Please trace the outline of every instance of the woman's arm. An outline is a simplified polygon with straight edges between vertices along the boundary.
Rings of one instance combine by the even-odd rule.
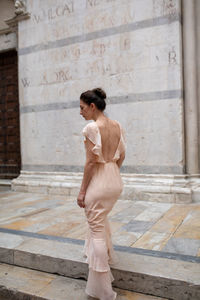
[[[116,162],[119,168],[120,168],[125,158],[125,152],[121,153],[120,158],[116,161],[118,162]]]
[[[86,162],[84,168],[84,172],[81,186],[79,194],[77,199],[79,207],[85,207],[84,202],[86,191],[88,186],[91,179],[94,174],[95,167],[97,162],[97,155],[95,155],[92,151],[92,147],[93,149],[94,145],[87,137],[85,142],[86,150]]]

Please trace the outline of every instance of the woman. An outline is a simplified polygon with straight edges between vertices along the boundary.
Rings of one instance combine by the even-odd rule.
[[[111,234],[107,216],[121,193],[123,186],[119,170],[125,157],[125,145],[124,134],[120,124],[106,117],[103,112],[106,106],[106,94],[102,89],[98,88],[82,93],[80,97],[80,114],[87,120],[92,120],[96,122],[88,123],[83,130],[83,134],[85,138],[86,160],[83,178],[79,194],[77,200],[79,206],[85,208],[85,212],[89,226],[88,231],[88,235],[85,243],[84,250],[89,266],[89,271],[86,289],[86,293],[91,296],[103,300],[115,300],[117,294],[113,291],[111,283],[114,279],[111,273],[109,264],[113,263],[114,253],[111,240]]]

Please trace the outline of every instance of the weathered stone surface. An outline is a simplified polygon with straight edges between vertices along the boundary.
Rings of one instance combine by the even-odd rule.
[[[145,221],[135,220],[133,221],[131,221],[122,227],[122,229],[123,229],[129,232],[136,232],[143,233],[145,232],[153,226],[154,222]]]
[[[189,255],[196,256],[200,247],[200,239],[184,238],[178,238],[172,237],[167,243],[163,249],[163,251],[175,253],[174,252],[181,254],[185,254],[187,253]]]
[[[164,202],[173,203],[189,203],[193,201],[194,189],[196,190],[197,186],[197,183],[190,182],[185,175],[155,175],[122,173],[122,177],[124,184],[124,188],[122,193],[120,196],[121,199],[126,199],[146,201]],[[55,194],[77,196],[79,191],[82,177],[82,173],[78,172],[44,172],[22,171],[20,176],[16,179],[12,180],[12,190],[22,192],[30,190],[35,192],[47,194]],[[197,202],[196,197],[195,200]]]
[[[119,262],[112,266],[113,273],[115,278],[115,286],[144,293],[149,293],[156,296],[165,297],[172,299],[198,299],[200,286],[199,283],[200,273],[199,264],[178,260],[142,255],[126,252],[117,252]],[[13,264],[21,266],[51,273],[55,273],[75,278],[87,278],[87,271],[88,267],[82,255],[82,245],[71,243],[63,243],[56,241],[31,238],[19,246],[14,248],[14,259]]]
[[[106,90],[108,97],[107,113],[109,117],[119,120],[127,133],[128,148],[124,168],[124,172],[151,174],[182,174],[184,169],[182,81],[182,58],[180,20],[180,1],[174,0],[169,2],[148,0],[122,2],[118,0],[110,1],[69,1],[64,4],[59,0],[53,3],[42,2],[37,6],[38,1],[28,3],[27,10],[31,12],[31,18],[19,24],[19,75],[21,118],[21,137],[23,170],[40,172],[45,171],[56,172],[83,171],[84,153],[83,140],[81,132],[85,123],[79,116],[79,97],[82,92],[95,86],[101,86]],[[28,191],[32,191],[48,193],[65,193],[64,186],[53,186],[43,182],[39,186],[31,184],[29,180],[25,183],[15,181],[16,187],[29,185]],[[148,195],[148,189],[141,197],[152,198],[162,198],[163,191]],[[79,189],[74,187],[70,192],[71,196],[76,194]],[[171,197],[171,191],[165,197]]]
[[[0,264],[0,272],[1,276],[0,281],[0,300],[23,300],[27,299],[32,300],[70,300],[74,299],[79,300],[94,299],[85,295],[85,290],[86,282],[83,280],[79,280],[56,275],[49,274],[33,270],[30,270],[19,267],[6,265],[7,264]],[[116,300],[168,300],[163,298],[158,298],[154,296],[146,295],[123,290],[121,289],[115,289],[118,295]]]
[[[14,49],[17,48],[17,38],[16,33],[9,33],[5,34],[1,34],[0,37],[0,51],[10,50],[14,48]]]

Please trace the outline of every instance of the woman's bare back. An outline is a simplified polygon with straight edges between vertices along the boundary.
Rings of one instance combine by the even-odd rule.
[[[121,133],[120,127],[118,123],[115,121],[106,118],[105,121],[97,122],[97,125],[99,129],[101,137],[102,147],[102,154],[105,161],[107,162],[112,160],[115,154],[120,141]]]

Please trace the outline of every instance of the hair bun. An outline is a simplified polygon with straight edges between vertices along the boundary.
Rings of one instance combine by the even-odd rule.
[[[106,99],[106,94],[104,90],[100,88],[96,88],[92,90],[96,95],[102,99]]]

